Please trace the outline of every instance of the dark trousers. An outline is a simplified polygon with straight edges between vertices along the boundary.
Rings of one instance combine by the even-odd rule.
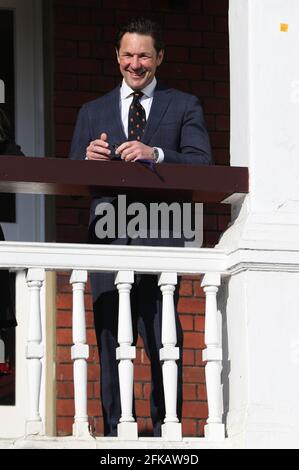
[[[118,369],[116,358],[118,318],[118,292],[114,282],[114,274],[97,273],[91,275],[91,279],[94,304],[94,320],[101,367],[101,394],[104,424],[104,435],[109,436],[117,436],[117,425],[121,415]],[[143,340],[145,350],[151,362],[151,374],[152,384],[150,402],[151,415],[153,426],[154,436],[160,436],[165,413],[165,407],[162,374],[162,367],[159,357],[159,351],[161,347],[162,294],[157,284],[157,275],[137,275],[131,291],[131,305],[133,328],[133,345],[137,344],[138,332]],[[177,344],[180,348],[180,359],[178,363],[178,390],[177,411],[179,419],[181,419],[182,398],[182,349],[183,337],[178,315],[176,319],[177,327]],[[175,306],[178,300],[178,286],[175,292]],[[135,419],[136,415],[133,406]]]

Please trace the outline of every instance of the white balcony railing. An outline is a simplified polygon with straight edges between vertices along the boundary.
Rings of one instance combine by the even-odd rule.
[[[45,430],[42,413],[44,396],[41,392],[45,338],[45,330],[42,326],[41,296],[46,271],[58,271],[69,272],[73,293],[73,307],[72,324],[73,344],[71,350],[73,365],[73,372],[75,407],[73,434],[74,439],[94,439],[90,434],[88,423],[87,404],[87,375],[89,348],[86,339],[84,292],[89,272],[99,271],[114,272],[116,285],[119,292],[119,325],[117,357],[119,361],[119,370],[121,401],[121,418],[118,427],[118,440],[138,441],[137,425],[132,415],[133,389],[133,377],[135,348],[132,344],[132,329],[130,305],[130,293],[135,273],[152,273],[157,274],[158,283],[163,294],[162,345],[159,356],[162,364],[166,411],[162,434],[163,442],[182,441],[182,431],[176,413],[177,360],[178,356],[173,295],[178,275],[195,274],[204,274],[202,284],[206,297],[205,348],[202,359],[207,362],[205,368],[209,416],[205,430],[205,440],[222,442],[225,437],[221,378],[222,362],[221,327],[219,320],[220,313],[217,306],[217,292],[221,282],[221,277],[227,274],[225,252],[215,249],[144,247],[131,247],[90,245],[1,242],[0,247],[1,268],[8,268],[20,272],[25,272],[29,299],[28,329],[25,352],[28,372],[28,408],[25,429],[25,437],[34,436],[44,436]]]

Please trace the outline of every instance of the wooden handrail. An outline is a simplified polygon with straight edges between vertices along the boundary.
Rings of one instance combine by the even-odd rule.
[[[46,158],[11,156],[0,156],[0,192],[41,194],[52,195],[89,195],[124,194],[139,197],[180,200],[191,200],[199,202],[220,202],[236,193],[248,193],[248,168],[244,167],[186,165],[188,164],[164,164],[152,166],[145,163],[106,162],[86,161],[77,161],[61,158]]]

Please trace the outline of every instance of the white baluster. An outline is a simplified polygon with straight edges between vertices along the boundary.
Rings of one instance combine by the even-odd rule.
[[[205,369],[207,392],[209,415],[205,429],[205,437],[210,440],[223,440],[225,436],[224,424],[222,423],[223,403],[221,379],[222,361],[222,352],[220,322],[221,315],[217,308],[217,296],[218,288],[221,283],[221,274],[213,273],[205,275],[201,284],[206,294],[205,334],[205,340],[206,348],[203,352],[203,360],[207,362]]]
[[[28,333],[26,351],[28,374],[29,398],[29,415],[26,421],[26,435],[43,434],[43,425],[39,410],[40,402],[41,381],[42,373],[42,364],[41,360],[44,354],[44,350],[42,342],[41,309],[40,293],[45,277],[45,271],[42,269],[29,269],[27,275],[26,280],[29,291],[30,300],[29,301],[29,310]]]
[[[73,270],[70,280],[73,290],[73,310],[72,327],[73,345],[71,349],[71,355],[73,362],[74,388],[75,406],[75,414],[73,428],[73,436],[83,438],[91,438],[88,421],[87,406],[87,360],[89,356],[89,347],[86,343],[86,326],[85,317],[84,294],[85,287],[87,280],[87,271]]]
[[[121,417],[118,426],[118,437],[127,440],[136,440],[138,436],[137,424],[134,419],[132,411],[133,400],[134,370],[133,361],[136,357],[136,349],[132,344],[133,340],[132,319],[131,314],[130,293],[134,279],[134,271],[119,271],[116,276],[115,281],[119,294],[119,307],[118,330],[118,340],[119,346],[116,350],[116,357],[119,362],[118,368],[119,374],[121,409]]]
[[[163,363],[162,367],[165,405],[166,414],[164,422],[162,426],[162,437],[169,441],[182,440],[182,430],[177,415],[177,397],[178,375],[178,367],[176,362],[179,358],[179,348],[176,347],[177,339],[174,300],[174,293],[177,282],[177,273],[161,273],[158,280],[158,284],[162,292],[163,299],[162,312],[162,335],[161,339],[163,347],[160,350],[160,359]]]

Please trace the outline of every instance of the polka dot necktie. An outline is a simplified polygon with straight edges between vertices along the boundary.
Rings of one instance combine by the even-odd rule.
[[[144,94],[140,91],[136,91],[133,95],[133,99],[129,111],[128,135],[128,140],[136,140],[141,141],[143,136],[144,130],[146,123],[146,116],[145,111],[139,100]]]

